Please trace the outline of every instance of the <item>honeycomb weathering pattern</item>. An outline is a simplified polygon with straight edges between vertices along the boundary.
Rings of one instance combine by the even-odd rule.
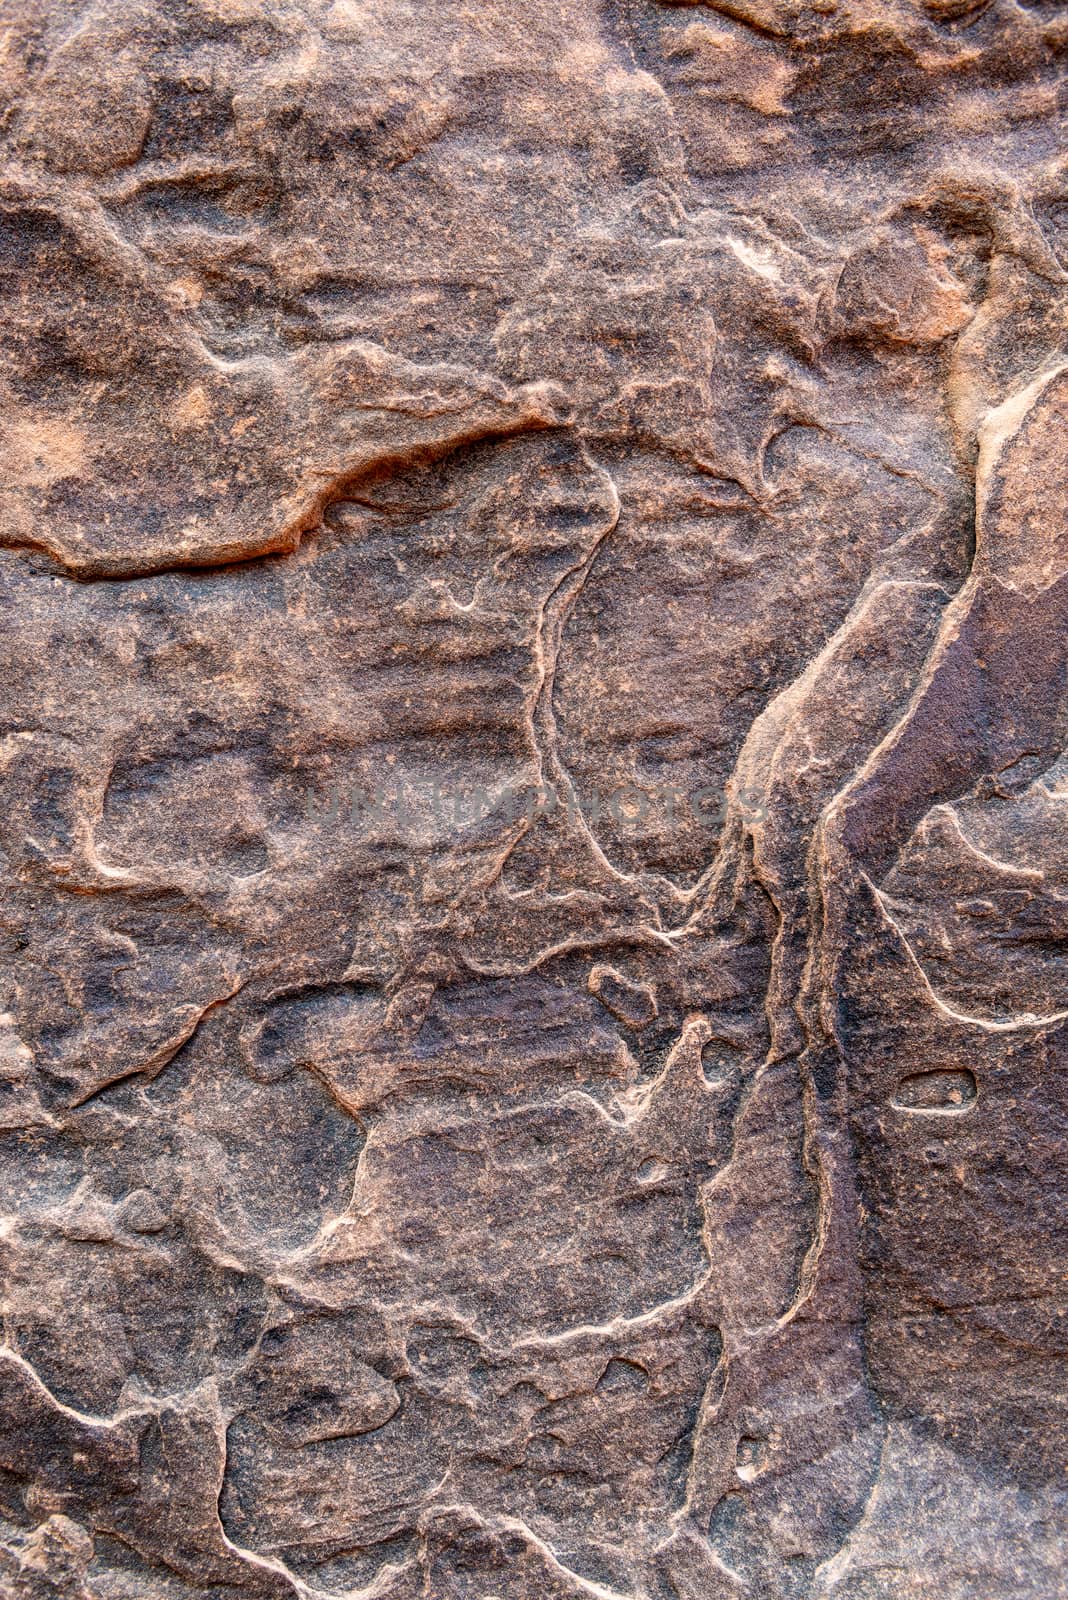
[[[1068,1051],[1068,9],[1050,0],[4,0],[0,7],[0,707],[0,1275],[0,1596],[16,1600],[1048,1600],[1066,1595]]]

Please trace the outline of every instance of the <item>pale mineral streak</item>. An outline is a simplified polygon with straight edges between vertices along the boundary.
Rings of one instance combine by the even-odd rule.
[[[1052,0],[0,0],[0,638],[0,917],[0,1597],[11,1600],[1041,1600],[1068,1596],[1068,960],[1068,8]]]

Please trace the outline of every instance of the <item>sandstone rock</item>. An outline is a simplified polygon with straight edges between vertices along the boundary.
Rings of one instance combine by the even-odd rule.
[[[0,38],[0,627],[6,664],[0,733],[0,1272],[0,1593],[4,1600],[327,1600],[1052,1600],[1067,1589],[1068,1262],[1068,170],[1063,93],[1068,21],[1052,0],[310,0],[4,0]]]

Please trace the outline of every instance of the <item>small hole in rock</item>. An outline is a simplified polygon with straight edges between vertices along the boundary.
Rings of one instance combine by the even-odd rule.
[[[701,1057],[703,1073],[707,1083],[717,1085],[725,1081],[731,1070],[725,1056],[725,1048],[722,1041],[710,1040],[702,1048]]]
[[[959,1114],[970,1110],[977,1098],[978,1087],[976,1077],[969,1069],[938,1069],[910,1074],[899,1083],[892,1102],[896,1109],[910,1113]]]

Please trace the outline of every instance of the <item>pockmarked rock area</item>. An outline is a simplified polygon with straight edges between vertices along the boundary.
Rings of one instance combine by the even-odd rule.
[[[1060,0],[0,0],[0,1597],[21,1600],[1053,1600],[1068,1596],[1068,15]]]

